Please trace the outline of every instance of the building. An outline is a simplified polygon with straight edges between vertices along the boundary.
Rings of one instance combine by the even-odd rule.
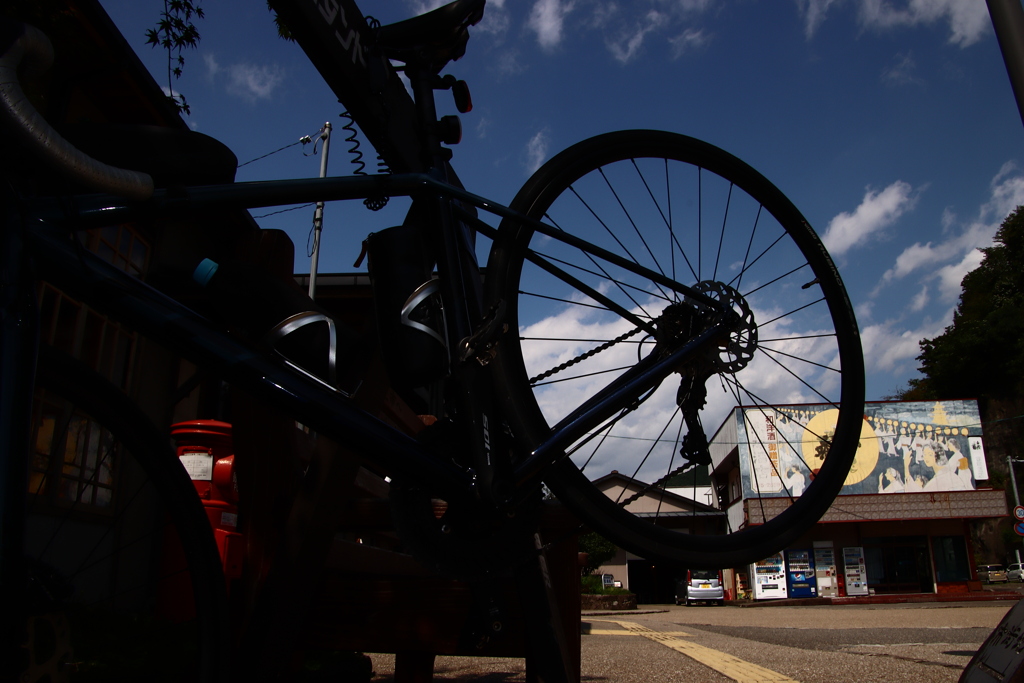
[[[658,517],[658,523],[674,528],[686,528],[690,533],[703,534],[716,533],[724,524],[724,511],[717,507],[693,500],[692,490],[679,487],[651,488],[645,483],[623,474],[614,471],[594,481],[594,485],[609,497],[619,501],[633,498],[624,508],[639,517]],[[668,566],[639,557],[619,548],[615,556],[600,567],[599,573],[611,575],[612,579],[636,594],[639,603],[666,603],[674,599],[677,582],[685,577],[685,567]]]
[[[929,402],[873,402],[866,404],[861,444],[841,493],[817,525],[786,549],[781,557],[754,567],[733,568],[730,587],[735,595],[765,593],[765,586],[776,585],[776,590],[766,592],[781,598],[783,590],[776,577],[786,574],[786,595],[809,596],[815,595],[967,592],[976,578],[970,530],[971,521],[1008,515],[1004,491],[989,487],[977,401],[962,400]],[[797,495],[813,477],[813,457],[796,452],[792,444],[804,443],[805,425],[828,420],[833,408],[823,405],[799,405],[772,409],[735,407],[711,441],[712,477],[723,496],[719,503],[732,530],[762,523],[787,508],[790,494]]]
[[[990,487],[977,401],[962,400],[930,402],[867,402],[861,444],[843,489],[818,524],[778,555],[745,567],[723,567],[728,597],[756,598],[925,593],[967,593],[976,583],[975,551],[971,538],[971,523],[1008,515],[1005,491]],[[819,423],[834,419],[834,408],[824,405],[796,405],[773,408],[734,407],[711,440],[710,486],[716,498],[706,506],[673,493],[674,504],[692,511],[699,508],[707,524],[720,524],[706,533],[725,533],[764,523],[789,507],[790,495],[799,496],[814,476],[813,446],[806,454],[798,444],[818,442],[804,437],[807,425],[816,434],[828,432]],[[647,561],[622,552],[600,570],[640,595],[640,602],[672,601],[674,583],[687,569]],[[616,472],[598,481],[614,498],[625,484]],[[651,490],[631,506],[654,505],[662,494]],[[639,491],[644,485],[631,483]]]

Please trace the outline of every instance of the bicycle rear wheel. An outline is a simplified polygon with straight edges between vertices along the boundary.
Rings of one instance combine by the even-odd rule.
[[[662,379],[658,387],[624,401],[619,412],[572,445],[544,479],[555,494],[593,528],[630,552],[694,567],[736,566],[766,557],[796,539],[821,517],[844,483],[860,439],[864,393],[863,362],[857,326],[843,284],[823,245],[791,202],[766,179],[743,162],[709,144],[677,134],[639,130],[606,134],[576,144],[547,162],[518,193],[511,207],[554,228],[546,235],[511,220],[503,220],[488,262],[487,282],[489,303],[505,302],[509,324],[494,364],[512,433],[530,451],[544,441],[558,421],[632,367],[654,355],[664,355],[710,327],[715,317],[706,302],[710,298],[734,313],[728,333]],[[785,445],[788,461],[758,435],[776,419],[803,433]],[[736,437],[710,436],[731,414],[739,425]],[[712,459],[719,481],[707,500],[707,468],[695,462]],[[726,477],[730,468],[746,493],[741,504]],[[808,485],[798,487],[788,466],[800,471]],[[591,246],[569,245],[566,236],[580,237]]]
[[[122,681],[223,681],[229,649],[225,583],[209,523],[188,476],[170,448],[168,435],[157,430],[126,396],[78,361],[45,347],[40,352],[33,412],[31,465],[25,541],[30,609],[25,680]]]

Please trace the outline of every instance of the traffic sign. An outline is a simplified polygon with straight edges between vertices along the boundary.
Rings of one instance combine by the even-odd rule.
[[[1014,525],[1014,530],[1019,536],[1024,536],[1024,522],[1019,522]]]
[[[1018,505],[1013,509],[1013,514],[1016,519],[1024,521],[1024,506]]]

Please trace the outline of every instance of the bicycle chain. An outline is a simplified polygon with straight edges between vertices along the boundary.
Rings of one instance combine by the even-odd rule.
[[[658,480],[648,485],[628,498],[617,503],[620,507],[624,507],[630,503],[644,496],[651,489],[659,486],[689,467],[692,463],[687,462],[686,464],[680,466],[674,470],[668,473]]]
[[[637,327],[632,330],[589,351],[581,355],[528,380],[531,385],[553,375],[603,351],[635,335],[643,329],[639,327]]]

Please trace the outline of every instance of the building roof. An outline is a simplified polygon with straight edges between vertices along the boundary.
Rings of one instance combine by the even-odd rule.
[[[617,498],[636,497],[633,501],[627,503],[625,507],[637,517],[678,517],[689,516],[694,517],[723,516],[726,512],[668,491],[661,487],[654,487],[648,483],[614,471],[593,481],[594,486],[608,495],[613,494]]]

